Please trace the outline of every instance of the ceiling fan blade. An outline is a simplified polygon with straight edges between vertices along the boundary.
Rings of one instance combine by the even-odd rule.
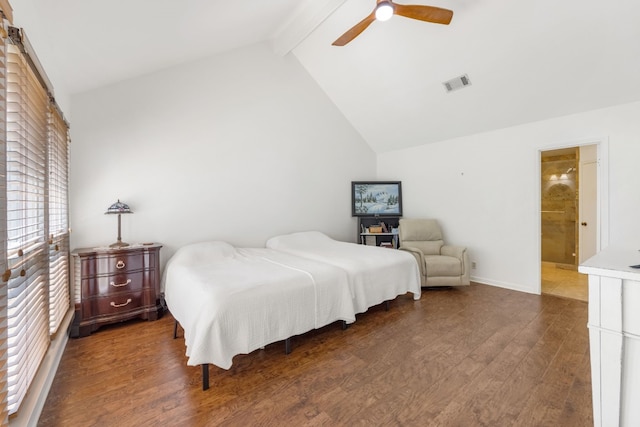
[[[453,11],[432,6],[416,5],[404,5],[393,3],[395,8],[394,13],[397,15],[428,22],[448,25],[452,19]]]
[[[346,32],[331,44],[337,46],[344,46],[355,38],[365,30],[371,23],[375,21],[375,11],[374,11],[353,27]]]

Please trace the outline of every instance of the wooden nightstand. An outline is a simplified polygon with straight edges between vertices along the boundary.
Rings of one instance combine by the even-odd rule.
[[[155,320],[162,314],[162,304],[160,292],[160,270],[159,255],[162,245],[154,243],[134,245],[120,248],[97,248],[77,249],[72,252],[75,314],[70,333],[70,337],[81,337],[89,335],[103,325],[135,318]]]

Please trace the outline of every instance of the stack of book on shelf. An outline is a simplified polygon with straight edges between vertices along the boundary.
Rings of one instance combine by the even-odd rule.
[[[392,242],[381,242],[380,245],[380,247],[391,248],[393,248],[393,246]]]

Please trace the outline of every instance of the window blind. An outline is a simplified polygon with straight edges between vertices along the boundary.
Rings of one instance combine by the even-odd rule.
[[[6,242],[6,206],[5,202],[6,186],[6,116],[4,113],[6,109],[6,44],[8,23],[6,19],[2,19],[0,27],[0,113],[0,162],[0,198],[2,202],[0,205],[0,234],[2,243],[0,246],[0,272],[5,272],[7,269]],[[0,425],[4,426],[8,424],[8,410],[7,393],[8,389],[7,372],[7,312],[8,308],[7,299],[7,292],[6,279],[0,282]]]
[[[69,135],[68,126],[50,93],[52,89],[21,30],[10,26],[5,9],[10,9],[6,0],[0,1],[0,272],[4,272],[0,284],[0,426],[8,425],[9,415],[15,413],[24,399],[49,346],[50,336],[57,332],[70,306],[69,285],[68,170],[69,150]]]
[[[69,143],[68,126],[54,104],[49,104],[48,143],[48,164],[49,168],[48,179],[49,221],[49,312],[50,334],[55,334],[63,320],[70,306],[69,277],[69,242],[68,209],[68,179]]]
[[[10,414],[15,412],[23,399],[47,350],[49,339],[49,297],[48,292],[49,258],[45,231],[49,225],[46,205],[47,131],[48,95],[29,66],[25,57],[15,45],[9,43],[7,47],[6,166],[7,243],[6,253],[8,268],[12,271],[7,284],[8,300],[8,406]]]

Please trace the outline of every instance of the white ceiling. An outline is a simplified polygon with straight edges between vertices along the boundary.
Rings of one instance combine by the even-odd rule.
[[[527,2],[503,0],[411,0],[398,3],[427,4],[452,9],[455,13],[449,26],[426,23],[397,16],[384,23],[376,22],[346,47],[330,46],[336,38],[372,11],[375,0],[180,0],[112,0],[108,2],[81,0],[13,0],[16,24],[26,27],[34,46],[47,45],[39,55],[46,68],[65,71],[50,76],[56,85],[61,84],[71,93],[77,93],[180,63],[268,40],[277,54],[293,53],[376,152],[383,152],[613,105],[640,100],[640,3],[636,0],[540,0]],[[447,94],[441,82],[468,73],[472,85]],[[29,25],[20,19],[21,14],[30,17]]]

